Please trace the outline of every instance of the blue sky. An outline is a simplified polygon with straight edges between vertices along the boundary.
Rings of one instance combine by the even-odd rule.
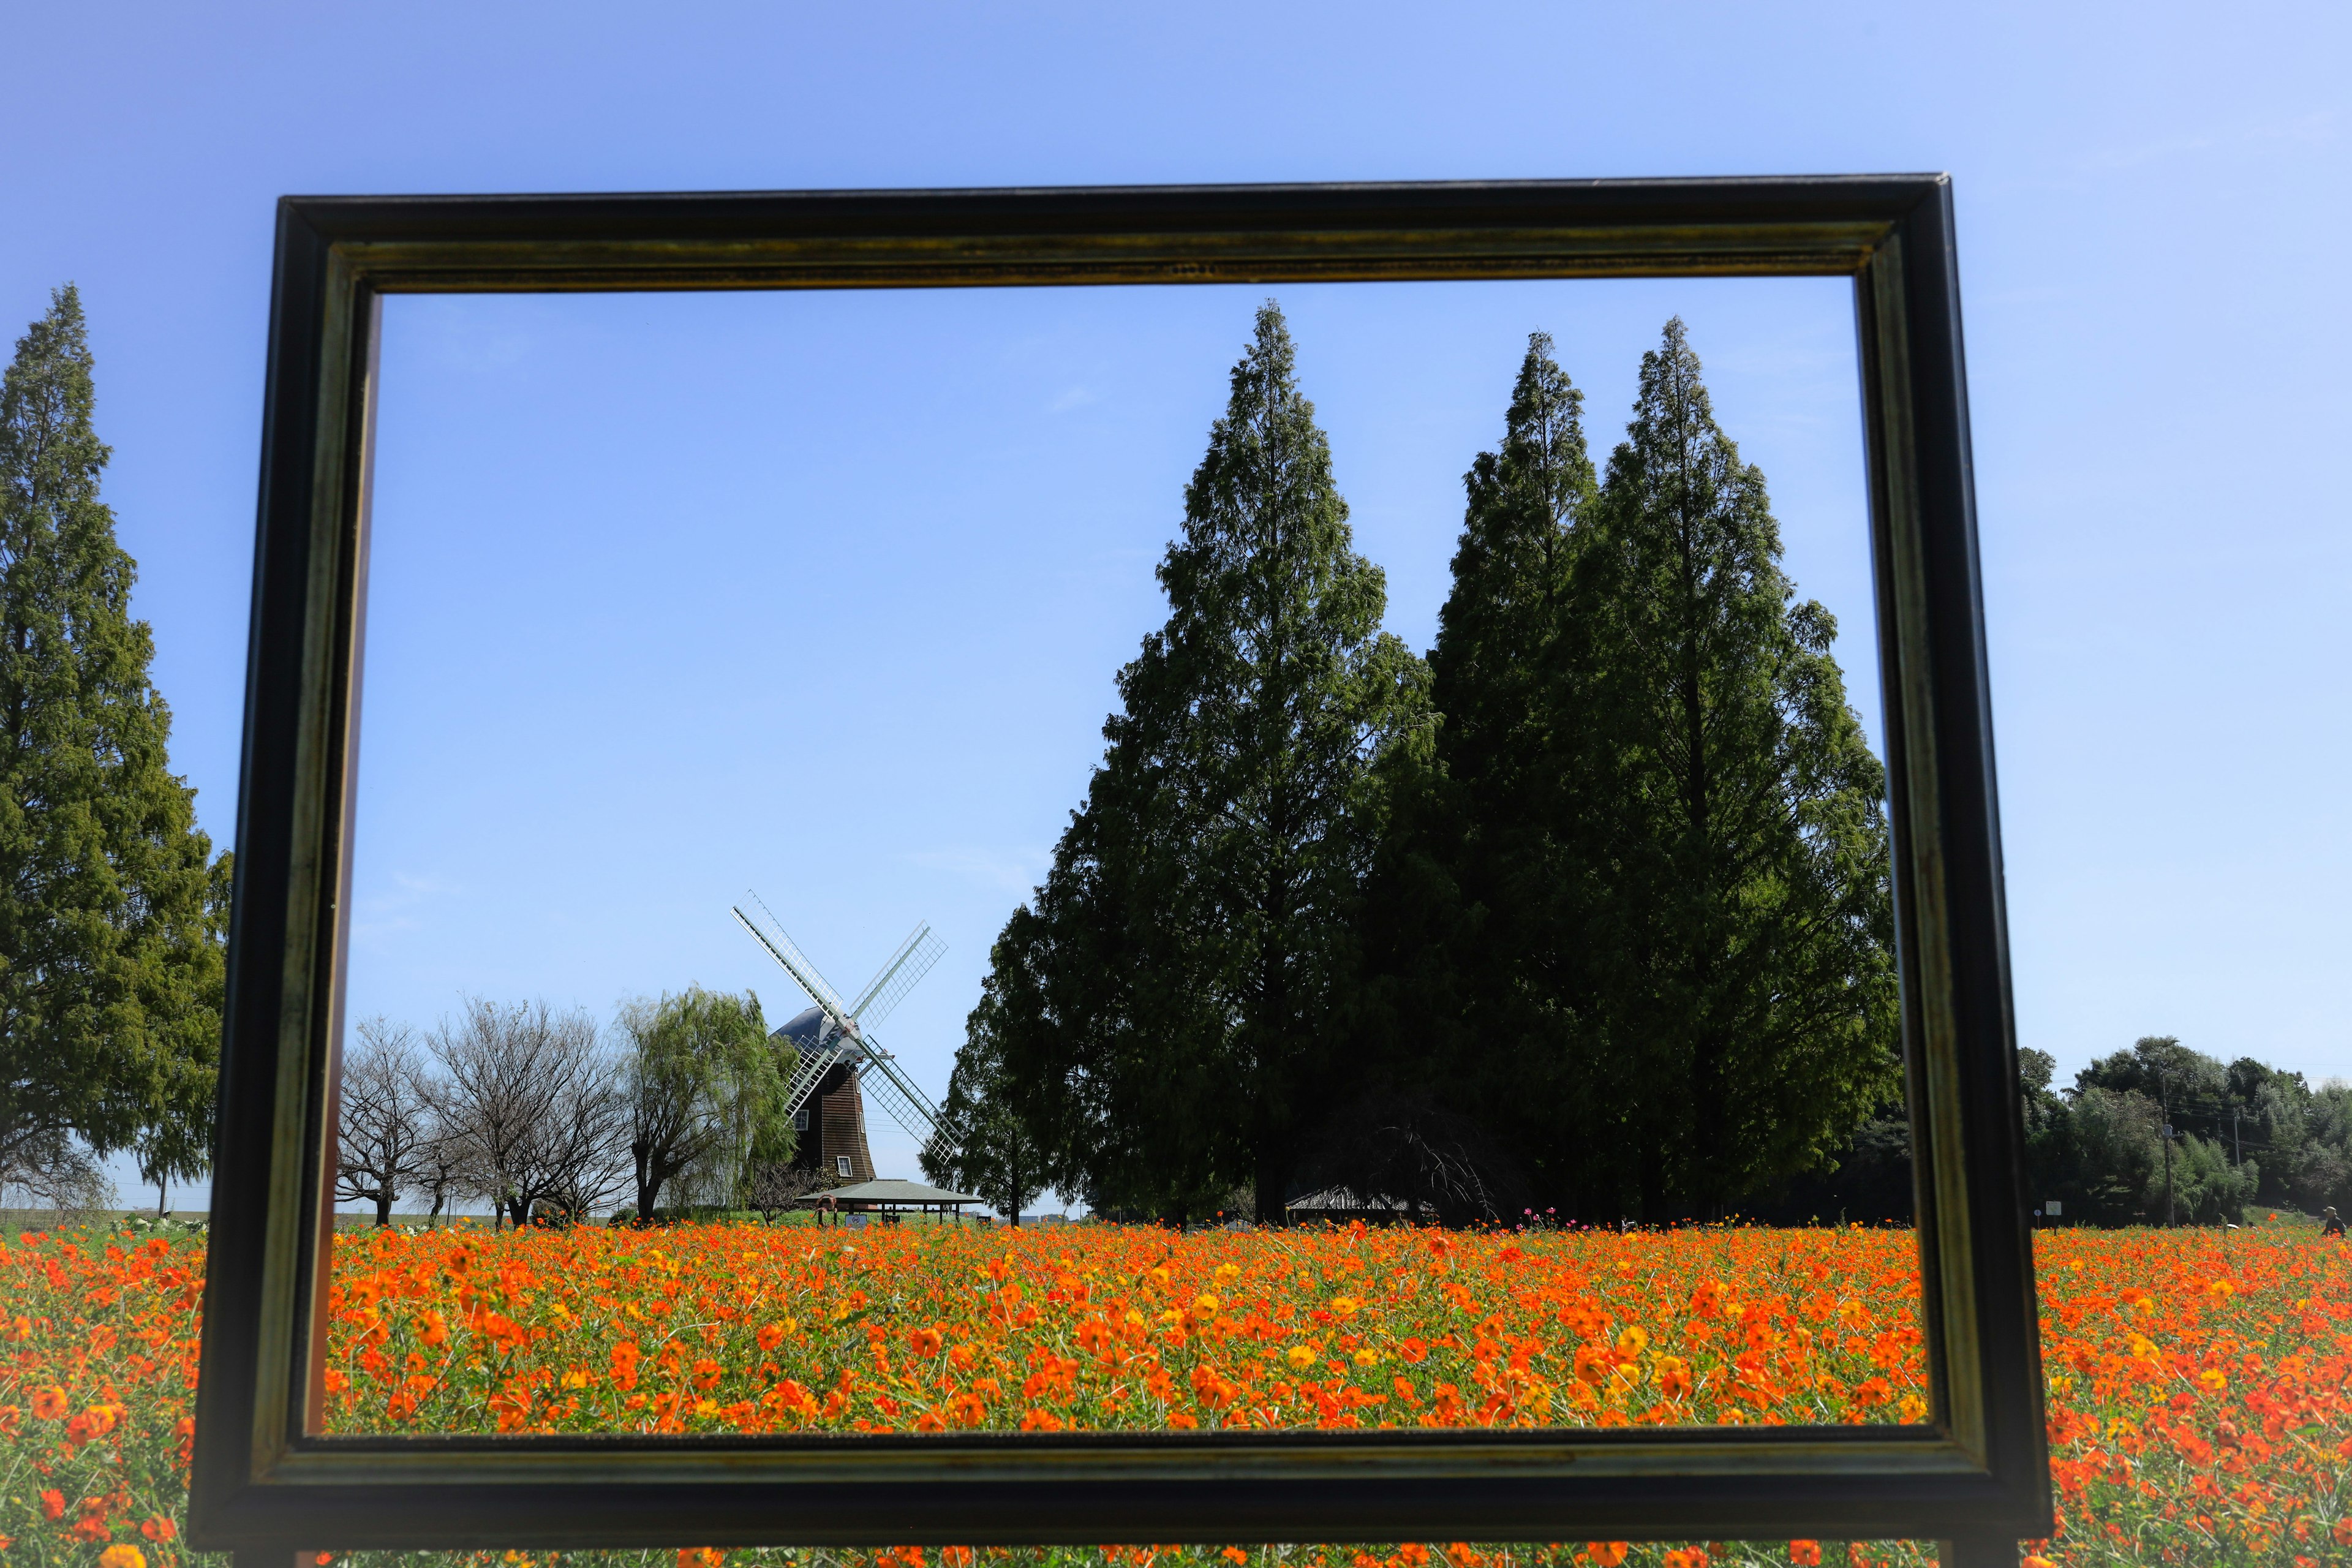
[[[11,107],[0,195],[0,321],[15,331],[70,278],[90,310],[114,503],[177,722],[173,751],[215,833],[232,822],[272,200],[283,192],[655,189],[1949,170],[1957,185],[2021,1037],[2072,1068],[2149,1031],[2326,1076],[2352,1070],[2336,978],[2347,941],[2346,503],[2335,460],[2347,415],[2345,16],[2331,7],[1378,6],[619,7],[53,7],[12,16],[0,84]],[[477,983],[611,1000],[691,978],[782,995],[725,921],[724,899],[757,884],[838,984],[851,985],[920,917],[952,947],[887,1037],[939,1080],[989,935],[1081,787],[1114,667],[1156,615],[1150,579],[1256,292],[1202,289],[1160,303],[1124,291],[924,299],[396,301],[389,313],[354,1004],[412,1014]],[[1668,309],[1688,315],[1728,426],[1770,477],[1801,584],[1847,612],[1853,423],[1846,308],[1830,284],[1441,290],[1429,299],[1283,289],[1364,550],[1390,570],[1392,626],[1424,644],[1472,452],[1491,441],[1523,332],[1553,330],[1603,447],[1622,423],[1634,360]],[[569,707],[521,699],[556,666],[595,673]],[[541,563],[490,596],[447,567]]]

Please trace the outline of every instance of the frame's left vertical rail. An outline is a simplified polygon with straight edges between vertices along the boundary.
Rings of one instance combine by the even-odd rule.
[[[215,1175],[189,1529],[197,1548],[254,1545],[268,1534],[267,1497],[256,1490],[319,1414],[319,1336],[331,1211],[322,1168],[331,1158],[331,1061],[337,1032],[354,705],[376,316],[375,298],[301,204],[282,201],[278,216],[245,720]]]

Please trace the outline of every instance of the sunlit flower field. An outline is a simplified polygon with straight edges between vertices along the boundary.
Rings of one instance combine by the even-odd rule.
[[[1642,1235],[1339,1230],[1176,1233],[1140,1227],[859,1230],[681,1226],[651,1230],[359,1232],[338,1237],[329,1354],[328,1429],[347,1432],[810,1432],[1886,1422],[1925,1417],[1914,1241],[1907,1231],[1707,1227]],[[2060,1531],[2035,1550],[2047,1563],[2352,1563],[2342,1479],[2352,1460],[2352,1251],[2283,1227],[2218,1236],[2209,1231],[2045,1232],[2038,1256]],[[10,1563],[167,1568],[194,1560],[181,1541],[203,1253],[190,1241],[26,1236],[0,1247],[0,1550]],[[1136,1546],[977,1553],[1026,1563],[1387,1568],[1651,1563],[1928,1562],[1928,1545],[1804,1542]],[[710,1552],[688,1546],[680,1563],[793,1562],[842,1568],[967,1568],[971,1551]],[[559,1561],[656,1563],[649,1553],[564,1553]],[[553,1555],[491,1552],[483,1562],[538,1567]]]

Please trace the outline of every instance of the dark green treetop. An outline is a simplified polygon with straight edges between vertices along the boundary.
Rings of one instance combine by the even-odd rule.
[[[1526,731],[1540,724],[1541,704],[1537,689],[1567,609],[1573,531],[1597,487],[1581,421],[1583,396],[1555,361],[1549,335],[1533,332],[1515,384],[1499,449],[1479,454],[1465,479],[1467,499],[1464,527],[1452,564],[1452,584],[1430,658],[1434,706],[1445,716],[1439,748],[1449,773],[1465,782],[1515,774],[1532,758]]]
[[[1595,1084],[1629,1112],[1612,1142],[1640,1152],[1638,1203],[1717,1212],[1821,1162],[1895,1088],[1895,998],[1884,770],[1869,751],[1832,651],[1836,624],[1819,603],[1794,603],[1763,479],[1719,427],[1680,320],[1644,359],[1628,438],[1612,452],[1586,546],[1577,552],[1576,637],[1561,660],[1563,774],[1587,797],[1586,852],[1608,885],[1581,934],[1594,966],[1594,1009],[1620,1080]]]
[[[115,541],[113,515],[98,493],[109,451],[92,431],[92,366],[79,296],[69,285],[21,339],[0,389],[0,1164],[24,1145],[70,1131],[100,1152],[130,1145],[146,1130],[157,1168],[187,1173],[207,1148],[223,979],[218,880],[207,837],[194,826],[193,791],[168,770],[169,710],[149,681],[152,634],[129,610],[135,564]]]
[[[1017,1226],[1021,1212],[1045,1189],[1047,1154],[1024,1115],[1004,1058],[1005,1002],[1002,971],[992,970],[983,986],[982,999],[967,1019],[967,1041],[958,1053],[939,1120],[939,1132],[921,1152],[920,1163],[928,1179],[948,1188],[979,1195]]]
[[[1388,1121],[1416,1106],[1423,1119],[1467,1114],[1504,1162],[1479,1173],[1482,1191],[1500,1194],[1531,1189],[1557,1197],[1550,1145],[1584,1138],[1557,1109],[1576,1089],[1585,1030],[1579,799],[1562,785],[1555,739],[1562,717],[1554,689],[1558,643],[1573,633],[1573,561],[1597,487],[1581,423],[1582,396],[1553,358],[1550,338],[1530,334],[1496,450],[1478,454],[1465,478],[1465,513],[1431,662],[1433,704],[1442,711],[1432,766],[1399,768],[1397,806],[1364,919],[1365,982],[1358,988],[1360,1052],[1354,1074],[1389,1098]],[[1360,1143],[1360,1135],[1335,1126],[1333,1135]]]
[[[1229,405],[1187,489],[1184,529],[1158,570],[1171,614],[1118,678],[1121,706],[1106,723],[1107,752],[1032,908],[1009,924],[998,952],[1011,1017],[1003,1032],[1010,1071],[1041,1089],[1038,1124],[1068,1175],[1097,1205],[1179,1215],[1205,1211],[1235,1184],[1254,1186],[1260,1215],[1278,1220],[1313,1086],[1336,1048],[1335,994],[1353,967],[1351,923],[1385,808],[1381,763],[1397,749],[1426,745],[1431,726],[1425,666],[1379,625],[1386,605],[1383,574],[1354,551],[1326,440],[1296,382],[1293,345],[1278,309],[1269,301],[1232,377]]]

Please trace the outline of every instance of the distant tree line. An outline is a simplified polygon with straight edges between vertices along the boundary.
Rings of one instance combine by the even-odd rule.
[[[787,1039],[768,1037],[757,998],[697,989],[625,1005],[609,1032],[581,1011],[557,1011],[542,1002],[502,1004],[477,997],[424,1035],[381,1018],[361,1023],[347,1047],[337,1088],[337,1201],[373,1204],[378,1225],[387,1224],[400,1197],[427,1200],[432,1218],[461,1201],[486,1202],[499,1219],[520,1226],[543,1216],[575,1219],[624,1205],[650,1220],[666,1192],[675,1205],[778,1206],[798,1194],[789,1167],[797,1143],[783,1100],[798,1055]]]
[[[2019,1052],[2031,1203],[2052,1223],[2103,1226],[2242,1223],[2254,1206],[2316,1212],[2328,1205],[2352,1209],[2352,1085],[2335,1079],[2314,1088],[2303,1076],[2242,1057],[2229,1064],[2188,1048],[2173,1037],[2147,1037],[2080,1069],[2072,1087],[2054,1088],[2055,1059],[2038,1048]],[[1907,1221],[1913,1214],[1913,1170],[1905,1107],[1896,1100],[1860,1127],[1834,1169],[1810,1173],[1757,1215],[1767,1220]]]
[[[1643,359],[1633,419],[1601,472],[1587,453],[1580,396],[1540,333],[1530,339],[1496,446],[1472,464],[1452,590],[1426,660],[1382,630],[1384,576],[1357,552],[1283,318],[1265,306],[1185,498],[1183,530],[1158,569],[1170,616],[1121,672],[1103,754],[1041,885],[1003,927],[950,1084],[951,1135],[930,1161],[934,1173],[1052,1184],[1108,1212],[1185,1222],[1236,1213],[1279,1224],[1290,1196],[1331,1184],[1460,1221],[1719,1215],[1830,1167],[1898,1089],[1884,775],[1846,700],[1828,612],[1795,596],[1762,477],[1718,426],[1681,321]]]
[[[168,769],[171,711],[149,679],[152,636],[129,611],[136,565],[116,541],[114,516],[99,493],[110,450],[95,435],[93,363],[79,293],[68,284],[19,341],[0,386],[0,1187],[45,1208],[84,1211],[113,1201],[99,1160],[128,1149],[149,1184],[194,1179],[209,1168],[231,864],[194,826],[194,790]]]
[[[2352,1209],[2352,1085],[2335,1079],[2314,1089],[2300,1073],[2282,1071],[2248,1057],[2225,1065],[2168,1037],[2147,1037],[2084,1068],[2063,1093],[2052,1091],[2053,1062],[2044,1052],[2022,1052],[2030,1174],[2037,1201],[2060,1200],[2063,1213],[2100,1224],[2238,1222],[2251,1205],[2315,1211],[2329,1205]]]

